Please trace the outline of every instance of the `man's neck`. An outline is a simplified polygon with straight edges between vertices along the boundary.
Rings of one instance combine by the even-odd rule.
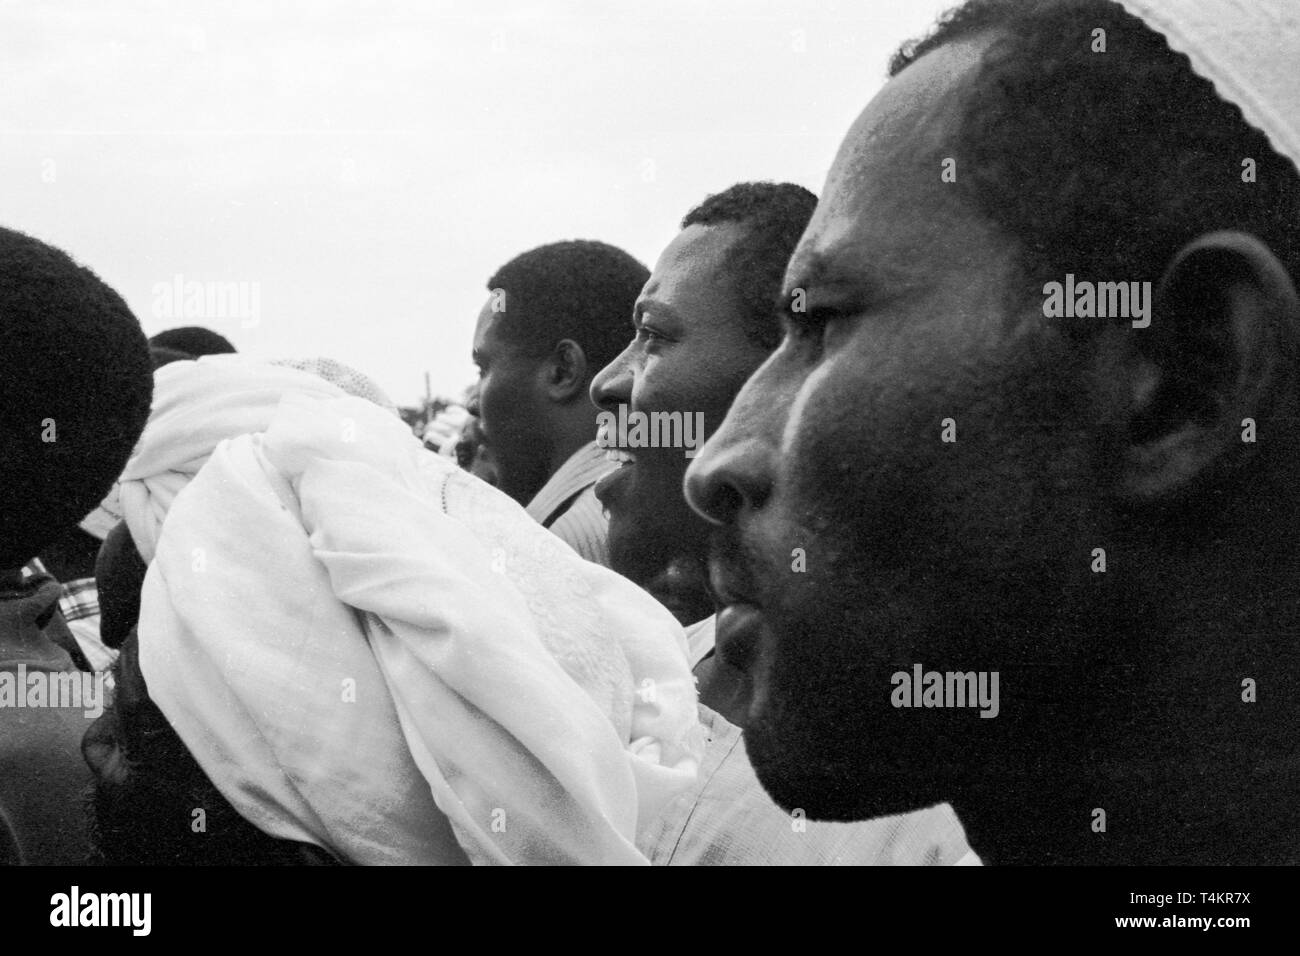
[[[553,477],[574,454],[595,440],[597,427],[594,413],[589,415],[585,413],[581,416],[575,416],[566,420],[555,431],[547,452],[547,482]]]
[[[989,787],[952,801],[971,846],[986,865],[1203,865],[1296,863],[1300,857],[1300,765],[1295,758],[1268,762],[1254,768],[1224,767],[1214,775],[1176,768],[1146,768],[1128,775],[1086,771],[1018,786],[1008,781],[989,780]]]

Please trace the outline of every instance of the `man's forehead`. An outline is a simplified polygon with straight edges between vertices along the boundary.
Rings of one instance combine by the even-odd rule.
[[[656,264],[655,275],[673,270],[698,266],[703,262],[715,266],[722,263],[724,255],[739,227],[734,223],[720,223],[710,225],[692,224],[677,234],[664,250]]]
[[[827,262],[872,232],[888,232],[903,245],[906,234],[921,235],[935,226],[930,217],[937,208],[947,206],[943,190],[957,188],[943,180],[944,160],[953,159],[955,176],[961,177],[960,157],[953,155],[962,89],[970,82],[992,35],[943,45],[919,58],[887,83],[858,116],[838,152],[810,225],[793,257],[789,274],[791,281],[806,281],[801,275],[811,264]]]
[[[684,292],[697,291],[701,283],[712,285],[716,283],[726,264],[728,251],[732,243],[740,234],[740,225],[733,223],[723,223],[712,225],[694,224],[681,231],[669,244],[660,256],[652,274],[641,294],[642,298],[668,299]]]
[[[936,134],[946,139],[949,121],[958,115],[960,93],[972,82],[987,48],[995,38],[995,33],[986,32],[967,39],[946,43],[928,52],[895,75],[866,106],[855,122],[845,142],[846,147],[856,146],[859,151],[880,148],[872,139],[880,136],[886,144],[913,140],[935,146],[942,144],[931,135]]]
[[[505,315],[493,308],[493,298],[489,298],[480,311],[475,326],[473,341],[473,347],[476,352],[481,352],[488,348],[499,334],[496,330],[497,322]]]

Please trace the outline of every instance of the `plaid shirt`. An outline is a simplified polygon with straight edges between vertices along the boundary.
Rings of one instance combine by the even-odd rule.
[[[60,584],[61,590],[59,601],[60,612],[86,663],[94,671],[107,671],[117,658],[117,651],[104,645],[100,638],[100,612],[97,584],[94,576]],[[37,557],[21,569],[22,579],[49,572]]]
[[[97,618],[100,612],[96,579],[92,576],[61,584],[62,592],[59,602],[60,608],[65,621],[71,622],[88,618]],[[21,571],[23,579],[34,575],[49,573],[39,558],[33,558]]]
[[[98,616],[100,611],[96,581],[94,577],[88,577],[62,584],[62,595],[59,602],[65,620],[70,623],[75,621]]]

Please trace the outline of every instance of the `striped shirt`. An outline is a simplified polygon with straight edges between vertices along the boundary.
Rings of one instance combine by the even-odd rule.
[[[601,504],[594,494],[595,482],[613,467],[594,440],[577,450],[552,476],[527,506],[528,514],[563,540],[586,560],[609,567],[607,539],[608,522]]]

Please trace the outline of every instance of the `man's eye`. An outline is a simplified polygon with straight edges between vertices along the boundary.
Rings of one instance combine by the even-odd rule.
[[[785,323],[791,335],[797,338],[819,337],[828,324],[843,317],[843,313],[838,309],[833,307],[815,306],[810,309],[800,309],[787,307],[784,314]]]

